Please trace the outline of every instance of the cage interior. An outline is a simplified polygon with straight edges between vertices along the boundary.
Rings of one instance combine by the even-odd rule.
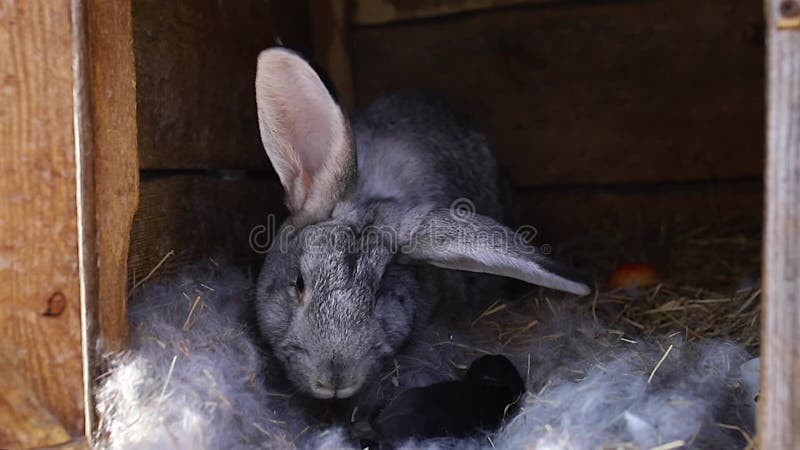
[[[344,25],[350,80],[338,80],[358,111],[383,93],[410,88],[442,94],[488,136],[498,160],[514,184],[518,222],[537,228],[536,243],[549,245],[556,255],[592,273],[601,290],[619,264],[644,262],[655,266],[665,283],[715,290],[753,282],[759,277],[764,125],[763,20],[760,4],[747,2],[669,0],[638,2],[488,2],[480,9],[445,8],[434,1],[390,12],[370,8],[369,2],[354,2]],[[227,253],[236,263],[257,269],[264,252],[253,251],[250,233],[258,226],[285,217],[281,188],[259,141],[253,94],[254,59],[260,50],[278,42],[319,59],[332,60],[320,39],[336,20],[302,2],[250,2],[234,6],[201,1],[172,4],[139,0],[134,5],[141,185],[140,203],[131,238],[129,280],[134,285],[173,251],[154,276],[165,276],[186,261]]]
[[[361,109],[383,93],[410,88],[441,93],[487,135],[499,162],[514,185],[518,222],[536,227],[535,243],[591,275],[598,293],[585,302],[600,322],[648,336],[678,333],[689,342],[720,337],[732,339],[756,354],[759,346],[760,273],[764,140],[764,19],[760,2],[670,0],[578,2],[531,1],[441,2],[350,2],[343,18],[325,9],[336,2],[164,2],[142,0],[134,2],[134,18],[141,181],[139,206],[131,237],[129,284],[136,287],[174,275],[189,263],[219,257],[255,275],[260,267],[267,231],[286,217],[282,190],[259,141],[253,86],[256,54],[276,41],[318,59],[332,74],[351,113]],[[489,301],[470,323],[486,323],[486,330],[501,343],[530,328],[529,304],[550,301],[548,291],[522,289],[514,299]],[[644,266],[655,269],[655,281],[637,289],[615,288],[618,271]],[[331,35],[344,43],[331,45]]]

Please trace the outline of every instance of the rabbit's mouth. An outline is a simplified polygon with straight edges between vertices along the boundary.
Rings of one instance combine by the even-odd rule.
[[[358,379],[344,386],[331,386],[328,384],[318,381],[312,382],[310,386],[311,393],[315,398],[322,399],[330,399],[334,398],[343,399],[348,398],[358,392],[363,384],[363,379]]]

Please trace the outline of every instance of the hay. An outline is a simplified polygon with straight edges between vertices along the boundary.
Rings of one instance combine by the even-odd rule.
[[[752,351],[757,351],[760,345],[760,288],[751,288],[725,294],[699,288],[675,286],[660,284],[640,293],[612,292],[601,295],[597,302],[609,311],[607,323],[611,325],[622,322],[639,329],[640,333],[648,336],[676,332],[682,333],[687,341],[715,338],[726,338],[742,344]]]
[[[562,254],[569,254],[597,279],[598,292],[592,300],[592,314],[595,319],[613,327],[621,327],[635,334],[650,336],[679,332],[688,341],[716,338],[725,338],[746,346],[749,351],[757,353],[760,347],[760,331],[761,294],[760,283],[761,259],[761,235],[759,218],[739,217],[716,221],[716,225],[693,227],[673,225],[670,233],[663,228],[656,234],[631,242],[612,230],[596,231],[588,236],[565,243],[559,248]],[[617,265],[631,262],[643,262],[655,265],[661,276],[661,283],[645,288],[609,290],[604,285]],[[535,292],[527,297],[541,295]]]

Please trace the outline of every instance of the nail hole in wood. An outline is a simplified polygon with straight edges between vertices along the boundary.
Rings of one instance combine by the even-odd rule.
[[[66,299],[63,293],[59,292],[55,292],[47,301],[47,305],[46,310],[42,314],[42,316],[49,317],[57,317],[61,315],[64,311],[66,307]]]

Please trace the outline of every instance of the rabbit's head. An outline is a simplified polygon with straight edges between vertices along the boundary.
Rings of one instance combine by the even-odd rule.
[[[281,47],[263,51],[257,61],[256,92],[260,133],[264,147],[285,191],[290,217],[280,229],[268,254],[259,281],[256,297],[259,326],[277,358],[283,362],[289,377],[303,392],[319,398],[348,397],[358,391],[375,373],[384,357],[392,354],[409,338],[413,321],[423,315],[419,293],[411,269],[397,263],[396,254],[441,267],[510,276],[541,285],[576,293],[588,293],[588,287],[558,273],[560,267],[513,240],[513,232],[489,218],[478,215],[466,219],[438,205],[380,205],[378,200],[356,198],[356,156],[350,129],[344,114],[314,70],[298,55]],[[375,232],[374,223],[390,226],[389,233]]]
[[[358,391],[375,373],[384,357],[393,354],[409,336],[414,305],[406,290],[392,287],[397,280],[386,270],[403,271],[402,267],[391,264],[393,253],[389,245],[364,235],[355,227],[332,220],[295,230],[285,225],[279,233],[279,241],[267,256],[258,287],[258,311],[260,328],[271,344],[273,352],[283,363],[289,378],[304,392],[318,398],[347,397]]]

